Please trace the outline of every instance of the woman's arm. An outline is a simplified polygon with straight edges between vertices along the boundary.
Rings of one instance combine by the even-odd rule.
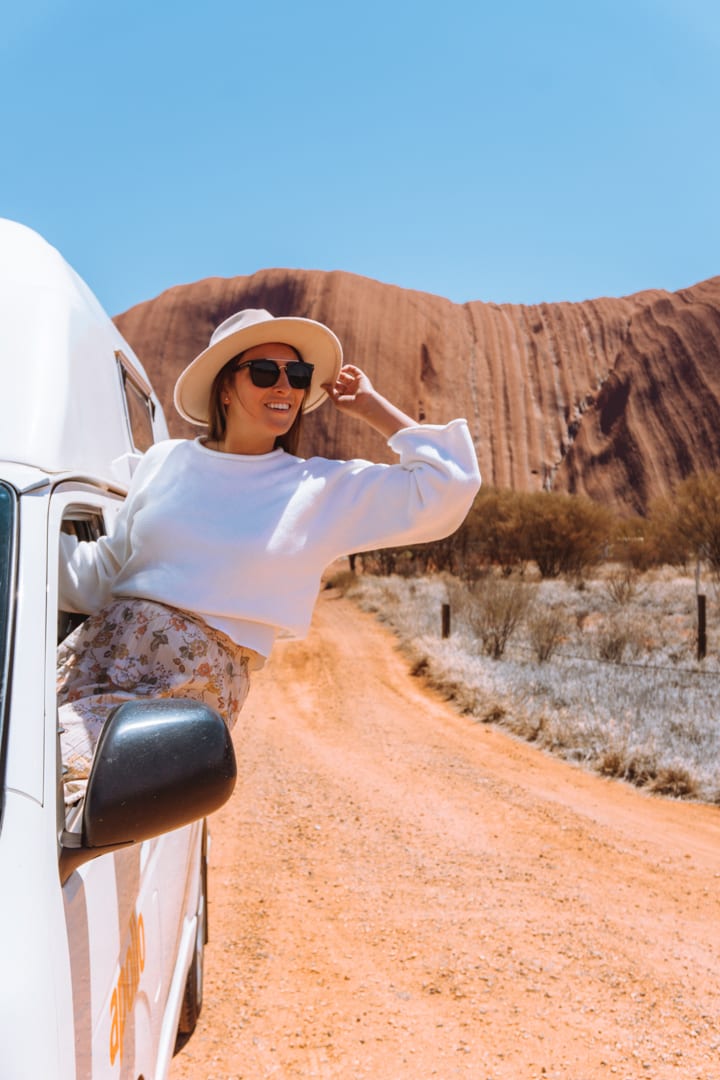
[[[125,541],[124,529],[117,528],[112,537],[104,536],[94,541],[77,541],[69,535],[60,534],[59,587],[61,606],[64,610],[88,614],[94,613],[111,600],[111,588],[121,564]],[[116,518],[115,526],[119,524]]]
[[[72,537],[61,535],[59,568],[61,603],[66,610],[93,614],[112,599],[112,586],[119,571],[129,556],[131,548],[130,535],[133,516],[137,501],[174,446],[178,444],[179,440],[167,440],[153,445],[144,455],[133,476],[127,498],[112,522],[107,535],[93,541],[75,542]]]
[[[296,531],[313,535],[327,563],[350,552],[428,542],[449,535],[463,522],[480,487],[480,475],[472,438],[465,419],[456,419],[445,425],[425,425],[413,423],[389,437],[388,444],[401,460],[394,464],[377,464],[362,460],[332,461],[323,458],[311,459],[304,464],[309,479],[306,515]],[[315,483],[314,469],[323,480],[322,484]],[[299,500],[294,509],[302,516]]]
[[[329,398],[339,411],[364,421],[387,439],[403,428],[416,426],[418,422],[395,406],[375,389],[367,375],[359,368],[353,365],[348,364],[343,366],[334,384],[324,384],[324,388],[328,394]]]

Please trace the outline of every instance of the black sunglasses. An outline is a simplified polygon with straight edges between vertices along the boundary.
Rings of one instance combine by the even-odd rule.
[[[310,386],[314,369],[314,365],[308,362],[291,360],[281,366],[276,360],[259,358],[239,363],[233,370],[238,371],[246,367],[250,368],[250,375],[252,382],[256,387],[267,388],[274,386],[279,380],[281,371],[284,367],[290,386],[295,389],[306,391]]]

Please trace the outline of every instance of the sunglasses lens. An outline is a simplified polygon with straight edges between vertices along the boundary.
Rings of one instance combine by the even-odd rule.
[[[276,361],[268,359],[259,359],[248,362],[251,379],[254,385],[260,388],[269,388],[276,384],[280,376],[281,367]],[[308,389],[311,383],[313,371],[313,365],[302,361],[289,361],[284,367],[291,387],[295,389]]]
[[[252,382],[256,386],[262,388],[268,388],[274,385],[278,381],[279,375],[279,367],[273,360],[257,360],[249,363],[248,365]]]
[[[293,388],[305,390],[310,387],[313,371],[313,365],[302,361],[290,361],[286,368],[288,380]]]

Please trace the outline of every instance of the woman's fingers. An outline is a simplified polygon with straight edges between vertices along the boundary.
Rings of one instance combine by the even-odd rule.
[[[323,384],[323,388],[335,405],[341,408],[351,408],[358,403],[360,396],[372,392],[372,384],[363,371],[355,365],[347,364],[342,367],[334,382]]]

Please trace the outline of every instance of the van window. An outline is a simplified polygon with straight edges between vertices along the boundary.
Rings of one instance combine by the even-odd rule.
[[[63,519],[61,529],[62,533],[74,537],[77,542],[98,540],[106,532],[103,514],[98,510],[71,508]],[[59,609],[57,624],[57,640],[58,644],[87,617],[79,614]]]
[[[144,453],[154,442],[153,420],[155,415],[155,407],[150,386],[141,374],[121,350],[117,350],[115,354],[122,383],[127,421],[132,443],[136,450]]]
[[[4,484],[0,482],[0,817],[2,813],[4,799],[2,793],[4,789],[7,703],[6,697],[9,678],[9,666],[11,650],[12,614],[15,572],[16,497],[14,491]]]

